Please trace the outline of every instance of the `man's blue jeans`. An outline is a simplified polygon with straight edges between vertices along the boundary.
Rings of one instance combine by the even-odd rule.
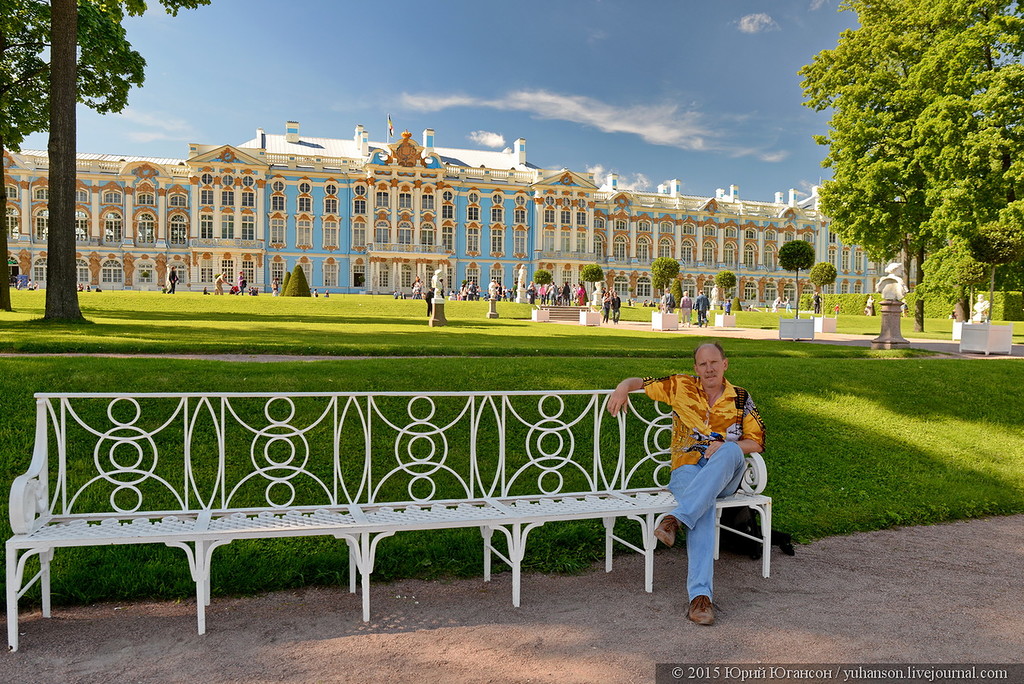
[[[679,506],[669,513],[687,527],[686,538],[688,562],[688,574],[687,585],[690,601],[703,594],[713,598],[714,541],[716,518],[715,499],[733,494],[740,484],[745,466],[744,455],[740,447],[734,442],[725,442],[707,459],[702,458],[698,464],[681,466],[672,471],[668,488],[675,498]]]

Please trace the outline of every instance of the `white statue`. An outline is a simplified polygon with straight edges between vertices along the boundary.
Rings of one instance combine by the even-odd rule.
[[[984,295],[978,293],[977,300],[973,307],[973,314],[971,318],[972,322],[977,323],[983,323],[988,320],[990,308],[990,303],[984,299]]]
[[[720,296],[720,292],[718,286],[714,285],[711,292],[711,308],[715,309],[719,308]]]
[[[604,296],[604,287],[602,281],[598,281],[595,286],[592,298],[592,305],[599,307],[603,306]]]
[[[518,289],[525,290],[526,269],[524,264],[518,270],[518,276],[517,280],[518,284]]]
[[[908,290],[903,279],[903,264],[897,261],[893,261],[885,267],[886,275],[879,279],[878,283],[878,287],[883,299],[886,300],[903,301]]]
[[[443,269],[439,268],[434,271],[431,281],[431,286],[435,294],[435,298],[443,298],[443,283],[441,275],[442,275]]]

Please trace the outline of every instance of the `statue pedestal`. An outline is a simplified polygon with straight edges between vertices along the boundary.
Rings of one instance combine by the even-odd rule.
[[[497,300],[492,297],[489,301],[489,310],[487,314],[487,319],[494,319],[499,318],[499,314],[496,310],[496,306]]]
[[[434,297],[432,304],[432,312],[428,322],[429,327],[443,327],[447,322],[444,309],[445,305],[445,299]]]
[[[884,300],[880,303],[882,323],[880,336],[871,341],[872,349],[887,349],[904,348],[909,346],[909,341],[904,338],[901,333],[901,326],[902,302],[898,300]]]
[[[520,285],[517,289],[515,302],[522,304],[530,303],[529,301],[526,288]]]

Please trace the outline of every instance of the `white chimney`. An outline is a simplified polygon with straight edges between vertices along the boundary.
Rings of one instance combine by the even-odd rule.
[[[435,131],[431,127],[423,130],[423,147],[429,152],[433,152]]]
[[[660,194],[667,194],[667,186],[664,184],[659,184],[657,187],[657,193]]]
[[[670,192],[673,197],[677,196],[681,194],[681,181],[678,179],[672,179],[670,182]]]
[[[716,199],[723,199],[725,196],[725,190],[722,188],[717,188],[716,191]]]
[[[609,183],[612,190],[616,190],[618,181],[618,174],[613,172],[614,173],[609,173],[608,178]]]
[[[286,124],[286,133],[285,137],[287,142],[292,143],[298,143],[299,141],[300,127],[299,122],[293,121],[288,121]]]
[[[775,200],[774,200],[776,204],[784,204],[784,193],[780,191],[775,193]]]
[[[797,207],[797,193],[796,189],[791,188],[789,191],[789,207]]]
[[[730,185],[729,194],[729,201],[734,202],[738,201],[739,197],[739,185]]]
[[[261,149],[266,147],[265,135],[265,130],[261,127],[256,129],[256,142]]]
[[[526,165],[526,139],[521,137],[514,140],[513,150],[516,155],[518,164]]]

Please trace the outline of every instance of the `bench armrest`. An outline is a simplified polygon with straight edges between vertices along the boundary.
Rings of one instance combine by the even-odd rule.
[[[12,530],[15,534],[29,534],[37,528],[39,518],[47,512],[46,489],[38,478],[24,474],[16,477],[12,484],[9,505],[9,517]]]
[[[746,455],[746,468],[740,484],[740,490],[747,494],[761,494],[765,488],[767,483],[767,472],[766,465],[763,458],[760,453],[753,452]]]

